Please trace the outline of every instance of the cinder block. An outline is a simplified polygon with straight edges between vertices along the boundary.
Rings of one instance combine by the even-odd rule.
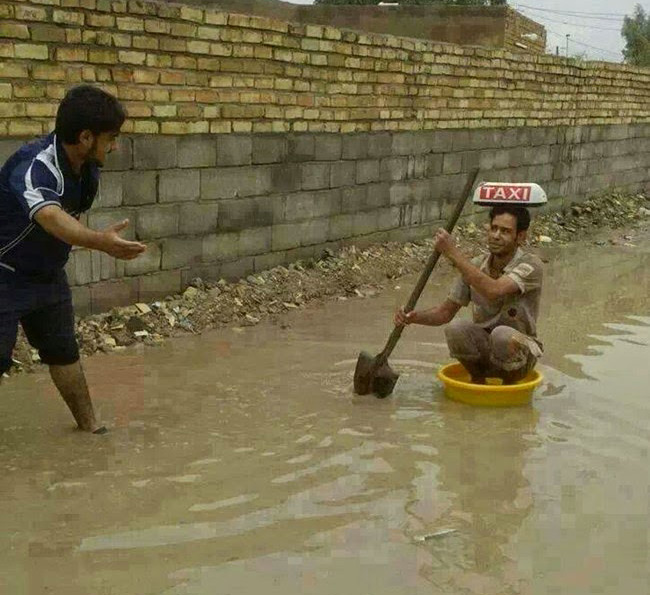
[[[105,208],[118,207],[122,205],[123,201],[123,190],[122,186],[123,174],[116,172],[106,172],[101,175],[98,196],[98,200],[95,201],[95,205]]]
[[[318,161],[336,161],[341,159],[343,142],[341,135],[336,133],[328,133],[326,134],[320,134],[316,136],[314,152],[314,159]]]
[[[307,221],[302,224],[301,237],[301,245],[305,246],[318,244],[326,242],[329,238],[329,232],[330,218],[320,218]]]
[[[195,201],[200,195],[200,174],[201,170],[195,169],[170,169],[172,170],[163,171],[158,174],[158,195],[161,203],[188,201]]]
[[[354,214],[346,214],[336,215],[330,218],[329,235],[329,240],[338,240],[351,237],[353,233],[353,228]]]
[[[179,210],[178,206],[156,206],[154,207],[143,207],[138,210],[136,233],[137,238],[141,240],[146,240],[177,235],[179,230]]]
[[[135,304],[138,299],[138,279],[134,277],[116,280],[104,281],[90,285],[91,305],[91,309],[94,314],[105,312],[115,307],[120,307]]]
[[[221,263],[212,262],[214,263],[204,263],[188,267],[181,270],[181,291],[184,291],[188,287],[192,280],[198,277],[207,282],[214,282],[219,280],[222,278],[221,269]]]
[[[302,165],[301,164],[302,178],[301,185],[303,190],[314,190],[328,188],[330,183],[330,163],[307,163]]]
[[[239,231],[254,226],[256,217],[256,202],[252,199],[235,199],[231,200],[224,200],[219,203],[218,229],[226,231]]]
[[[378,133],[370,134],[368,140],[368,157],[373,158],[379,158],[388,157],[391,155],[392,145],[392,135],[388,132],[380,132]]]
[[[239,197],[259,196],[271,192],[273,185],[272,168],[267,166],[258,166],[256,167],[243,167],[221,168],[201,170],[201,199],[206,200],[225,199]]]
[[[371,209],[378,208],[390,205],[390,184],[386,182],[382,183],[370,184],[366,186],[367,190],[366,201],[366,208]]]
[[[237,280],[247,276],[254,272],[254,261],[253,257],[246,257],[244,258],[240,258],[234,261],[222,263],[220,267],[220,273],[221,277],[227,280]]]
[[[442,168],[443,164],[444,156],[443,154],[431,154],[425,156],[426,163],[425,168],[424,177],[431,178],[438,175],[442,174]]]
[[[341,208],[341,193],[337,190],[328,190],[330,191],[312,192],[306,192],[290,195],[287,199],[285,213],[285,218],[289,222],[314,218],[327,217],[339,213]]]
[[[367,211],[353,214],[353,220],[352,224],[354,237],[369,234],[378,231],[378,211]]]
[[[479,167],[480,163],[480,151],[468,151],[463,153],[462,154],[462,159],[461,172],[470,172]]]
[[[162,268],[166,270],[179,268],[200,263],[202,254],[202,238],[170,238],[163,241],[162,248]]]
[[[443,150],[440,145],[444,137],[438,137],[437,133],[423,132],[399,132],[392,135],[392,146],[391,155],[413,155],[422,154],[434,151],[437,152],[446,152],[451,150],[451,138]]]
[[[233,166],[250,165],[252,162],[252,139],[250,135],[232,134],[222,134],[217,137],[217,164],[220,166]]]
[[[182,137],[178,139],[177,151],[178,159],[178,167],[185,168],[214,167],[216,165],[217,145],[215,138],[212,136],[200,136],[192,135],[187,137]]]
[[[91,254],[90,250],[82,249],[73,249],[65,268],[69,283],[75,286],[85,285],[92,282]]]
[[[301,189],[302,177],[302,171],[300,165],[296,163],[284,163],[280,165],[270,166],[271,176],[272,191],[278,193],[286,193],[299,191]]]
[[[380,177],[379,160],[374,159],[372,160],[363,160],[357,161],[356,182],[358,184],[365,184],[378,181]]]
[[[219,202],[213,202],[209,203],[192,203],[180,205],[179,233],[183,235],[199,235],[212,233],[216,232],[218,224]]]
[[[286,259],[288,263],[292,263],[300,261],[305,261],[314,260],[317,254],[321,253],[321,246],[317,245],[312,246],[303,246],[291,249],[286,252]]]
[[[368,188],[367,186],[353,186],[341,189],[341,213],[352,213],[364,210],[366,209]]]
[[[138,277],[138,288],[139,300],[145,302],[150,302],[163,297],[179,294],[181,291],[181,270],[168,270]]]
[[[120,136],[117,141],[117,149],[108,155],[103,168],[104,171],[121,171],[131,169],[133,165],[133,152],[132,139],[125,136]]]
[[[176,167],[177,163],[177,138],[174,136],[157,136],[148,136],[136,137],[133,142],[134,168],[142,170],[160,169],[164,169]]]
[[[272,228],[272,252],[286,250],[300,246],[302,229],[302,224],[298,223],[278,224]]]
[[[460,173],[462,171],[463,153],[450,153],[444,155],[443,164],[443,174],[447,175]]]
[[[245,229],[241,232],[239,244],[240,255],[247,256],[258,255],[270,251],[272,243],[272,227],[264,227],[260,228]]]
[[[252,164],[262,164],[277,163],[285,161],[287,157],[287,141],[285,136],[273,134],[259,134],[252,137]]]
[[[433,132],[433,133],[428,140],[428,144],[427,149],[433,153],[447,153],[452,151],[453,139],[455,132],[451,130],[438,130]]]
[[[128,206],[155,203],[157,194],[157,173],[154,171],[136,171],[133,170],[124,172],[122,181],[123,195],[123,203]]]
[[[380,165],[380,171],[381,179],[385,181],[400,181],[406,179],[408,170],[408,157],[390,157],[381,160]],[[442,156],[439,156],[441,163],[442,161]],[[432,154],[429,158],[434,157]]]
[[[125,262],[125,274],[128,276],[136,276],[159,271],[161,266],[161,250],[159,245],[154,242],[147,243],[147,250],[136,258]]]
[[[126,219],[129,219],[129,225],[122,231],[118,234],[123,238],[131,240],[135,239],[135,232],[137,224],[137,211],[134,209],[117,209],[105,210],[91,210],[88,215],[88,227],[94,230],[101,231]]]
[[[264,254],[254,257],[254,269],[256,273],[273,269],[274,268],[283,265],[287,262],[286,257],[286,252],[281,251]]]
[[[379,209],[377,212],[377,222],[378,230],[382,231],[399,227],[400,225],[400,207],[389,207],[387,208]]]
[[[284,196],[276,195],[260,197],[253,199],[254,209],[254,227],[263,227],[283,222],[285,218],[286,202],[287,199]]]
[[[437,199],[432,199],[422,203],[422,207],[421,211],[422,221],[424,222],[439,221],[441,218],[441,208],[440,203]]]
[[[339,161],[331,164],[330,179],[330,186],[333,188],[337,188],[347,186],[352,186],[356,184],[356,162],[352,161]]]
[[[314,160],[315,150],[315,136],[312,134],[294,134],[288,137],[288,152],[287,157],[289,161],[298,162]]]
[[[4,139],[0,141],[0,167],[2,167],[8,158],[12,156],[25,142],[22,140],[9,139],[5,140]]]
[[[101,267],[102,261],[101,256],[102,252],[92,250],[90,251],[91,263],[91,282],[97,282],[102,280],[101,271]]]
[[[223,261],[230,260],[237,258],[240,253],[239,248],[240,236],[240,232],[224,232],[226,233],[213,234],[205,236],[202,241],[202,258],[203,262]]]
[[[118,278],[124,276],[125,264],[126,261],[116,259],[105,253],[93,251],[93,255],[97,254],[99,262],[99,280],[105,280]],[[93,260],[93,266],[95,266],[95,260]]]
[[[355,132],[351,134],[346,134],[342,136],[342,158],[345,160],[356,160],[368,158],[369,135],[365,133],[356,134]]]

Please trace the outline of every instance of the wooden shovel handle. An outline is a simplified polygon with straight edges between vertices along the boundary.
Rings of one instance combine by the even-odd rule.
[[[431,255],[404,309],[406,313],[412,312],[441,254],[436,250]],[[464,188],[463,193],[456,206],[454,211],[447,222],[445,228],[448,233],[452,232],[460,216],[469,197],[472,193],[473,188],[479,173],[479,168],[472,171]],[[376,365],[379,366],[385,363],[400,339],[404,326],[395,326],[383,351],[377,356]]]

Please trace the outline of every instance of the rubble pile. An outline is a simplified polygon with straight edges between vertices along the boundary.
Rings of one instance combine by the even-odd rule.
[[[346,247],[339,252],[325,251],[321,259],[294,263],[286,267],[281,266],[232,283],[222,280],[213,284],[195,278],[184,292],[149,304],[140,303],[77,320],[77,336],[82,354],[89,355],[98,351],[109,352],[123,349],[135,343],[155,345],[170,337],[228,325],[251,326],[265,320],[278,322],[285,313],[333,296],[343,299],[367,297],[376,293],[392,279],[420,271],[433,250],[433,239],[428,239],[420,242],[402,244],[388,243],[364,249]],[[534,217],[529,236],[532,245],[554,242],[561,243],[586,237],[600,229],[628,227],[638,221],[650,221],[650,199],[644,195],[628,196],[615,194],[591,199],[563,210]],[[469,254],[477,254],[484,242],[484,227],[471,222],[458,227],[455,234],[463,249]],[[11,373],[31,370],[39,364],[38,353],[29,346],[21,332],[15,352],[15,365]],[[444,260],[438,266],[449,267]]]

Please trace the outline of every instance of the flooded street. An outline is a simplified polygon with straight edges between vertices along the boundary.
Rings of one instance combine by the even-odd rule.
[[[546,279],[539,329],[547,352],[539,367],[545,377],[530,408],[480,409],[446,401],[434,372],[449,359],[441,329],[408,328],[390,361],[402,374],[392,398],[352,396],[352,375],[359,350],[380,351],[390,331],[392,312],[410,292],[414,279],[403,279],[377,297],[333,302],[285,316],[284,324],[223,330],[171,341],[162,347],[95,356],[84,363],[100,417],[113,431],[104,438],[73,433],[68,412],[44,372],[12,378],[0,392],[0,593],[11,595],[214,595],[263,593],[267,595],[526,594],[646,594],[650,583],[649,530],[650,460],[650,238],[632,247],[576,246],[547,249]],[[452,277],[435,274],[419,306],[444,298]]]

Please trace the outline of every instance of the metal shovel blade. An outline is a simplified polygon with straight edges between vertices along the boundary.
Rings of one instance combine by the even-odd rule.
[[[384,398],[388,396],[392,393],[399,376],[390,366],[387,362],[381,363],[377,361],[378,357],[372,355],[364,351],[359,355],[355,371],[354,380],[354,390],[357,395],[364,395],[373,393],[379,398]]]

